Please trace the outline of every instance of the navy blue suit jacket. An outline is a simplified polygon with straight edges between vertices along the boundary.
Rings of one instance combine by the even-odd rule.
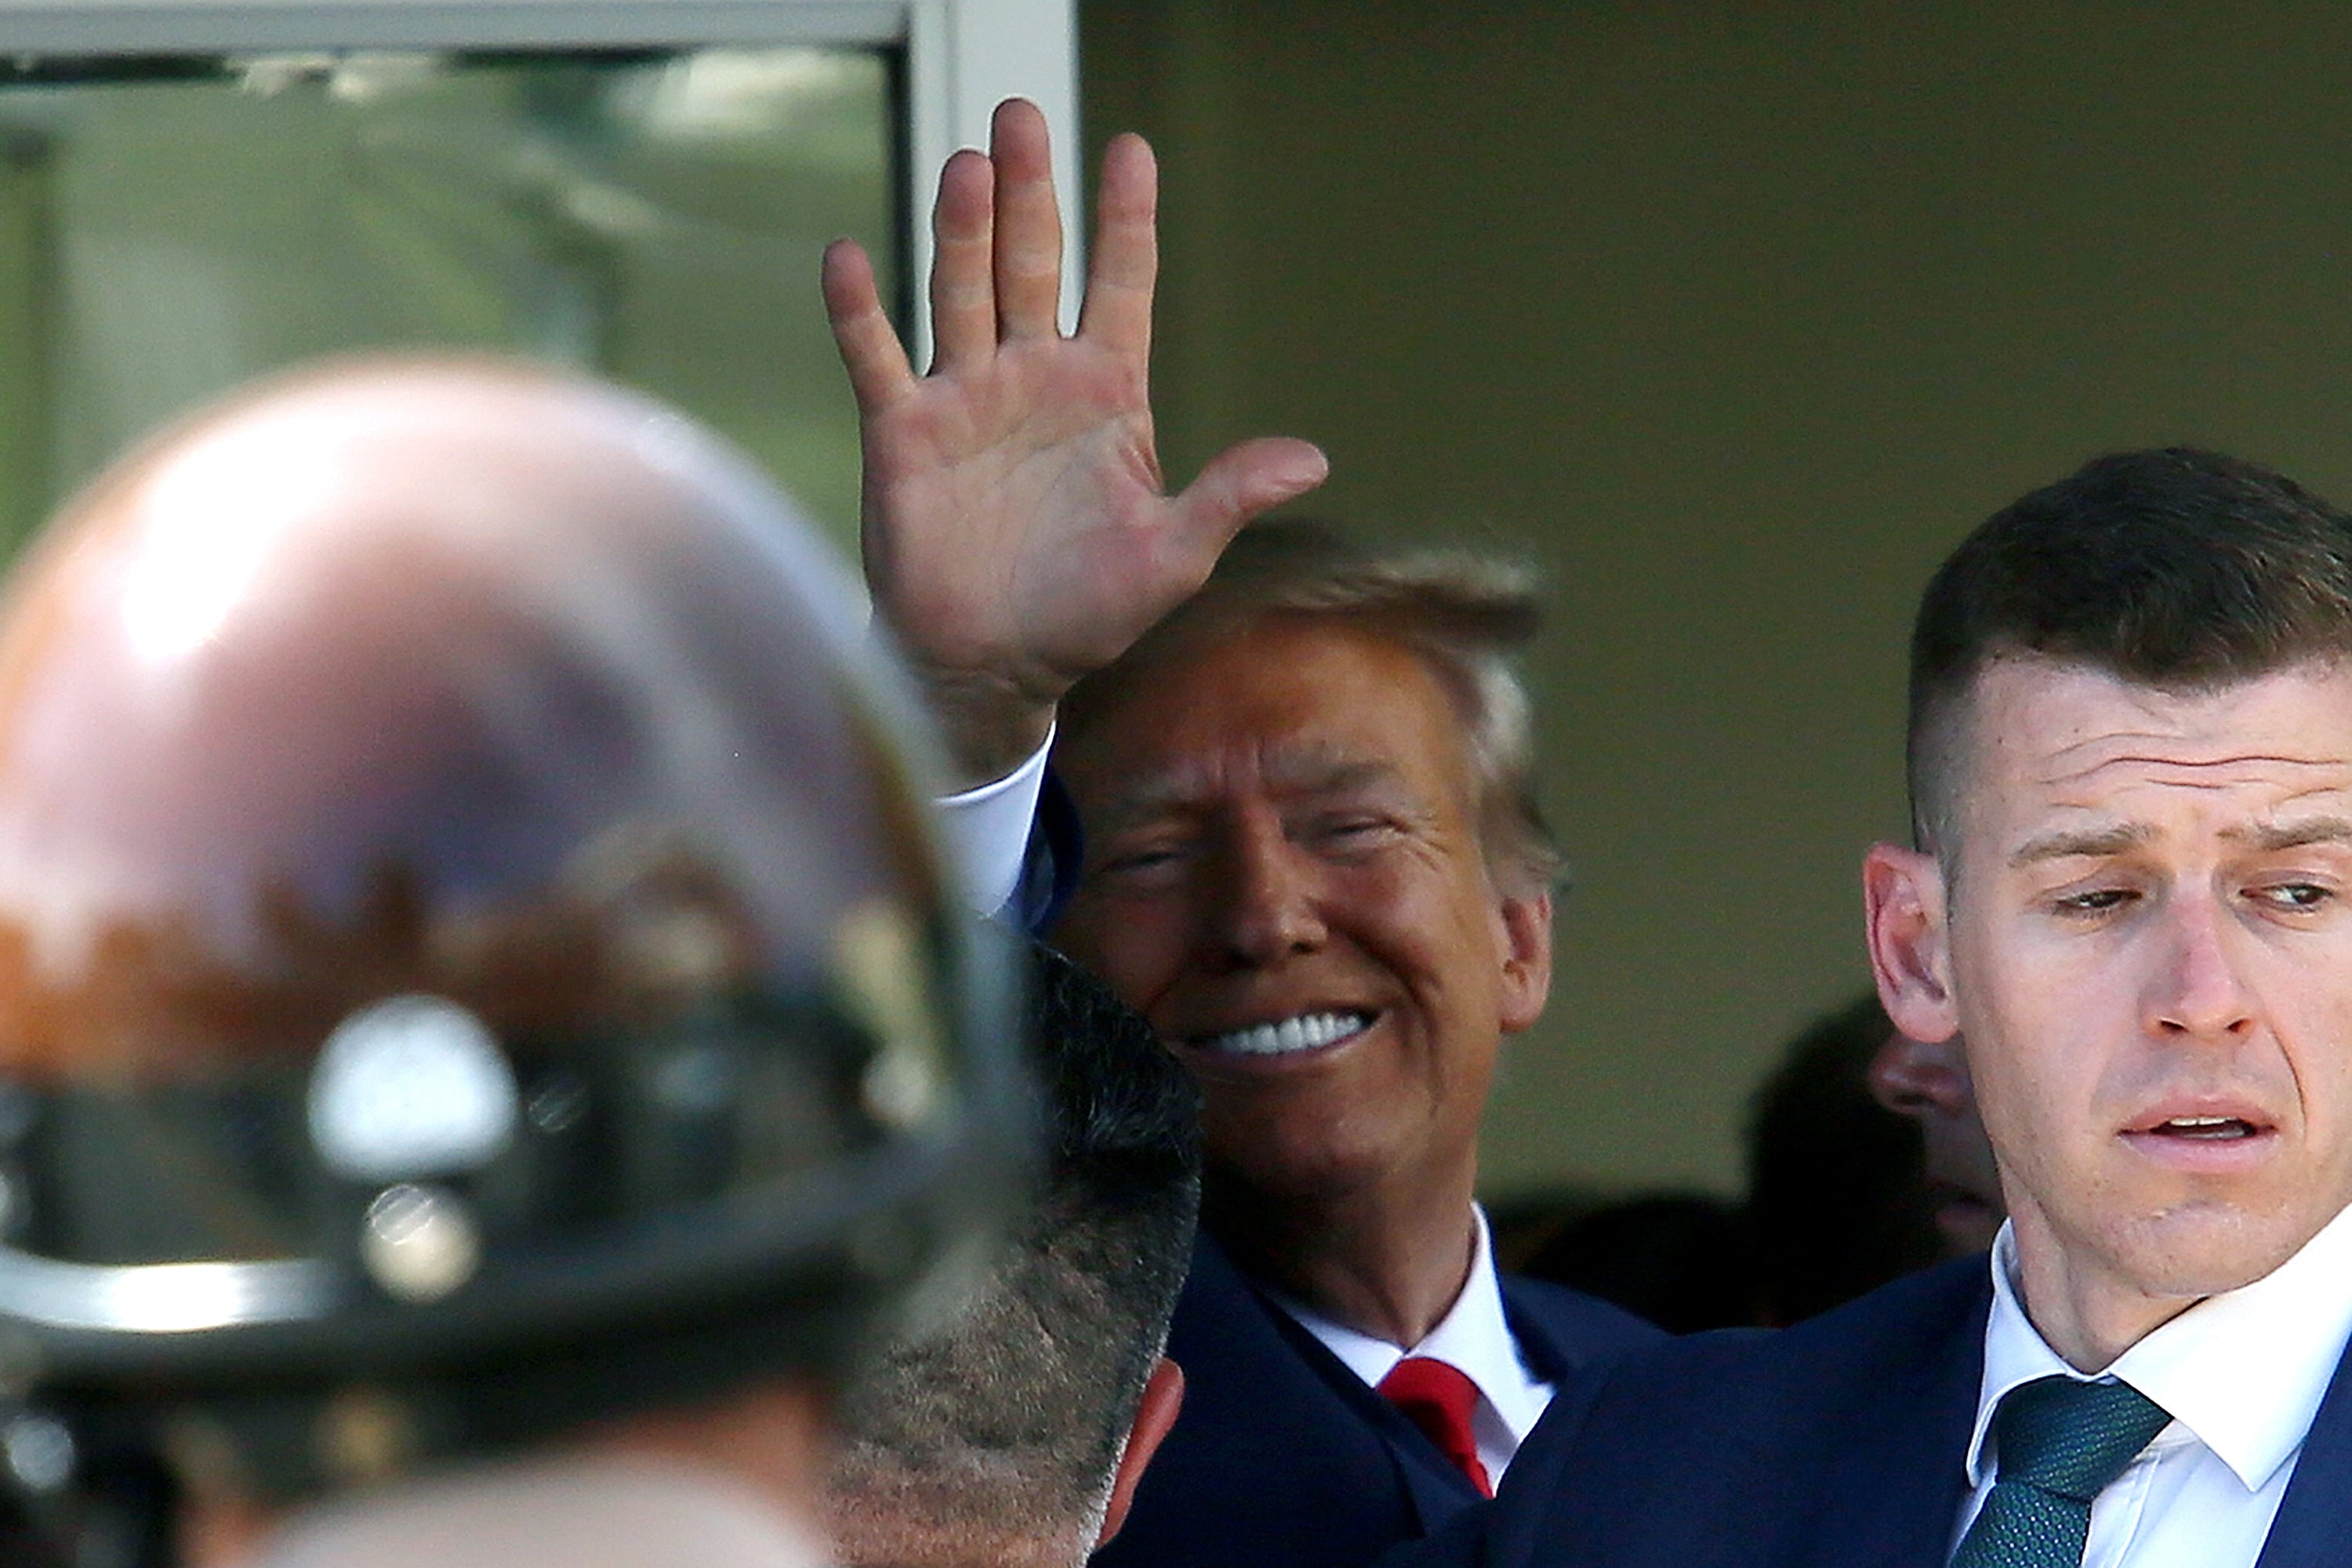
[[[1959,1260],[1896,1282],[1837,1310],[1777,1333],[1744,1330],[1701,1335],[1625,1358],[1600,1388],[1576,1403],[1557,1402],[1516,1457],[1499,1500],[1420,1549],[1399,1552],[1383,1568],[1944,1568],[1963,1494],[1965,1449],[1973,1426],[1991,1286],[1984,1258]],[[2259,1568],[2352,1564],[2352,1387],[2341,1364],[2311,1429]]]
[[[1144,1474],[1124,1529],[1093,1558],[1097,1568],[1366,1568],[1388,1545],[1422,1537],[1477,1499],[1470,1484],[1421,1432],[1242,1276],[1219,1246],[1203,1233],[1172,1326],[1168,1352],[1185,1372],[1186,1394],[1176,1425]],[[1501,1278],[1507,1318],[1529,1368],[1569,1398],[1616,1354],[1662,1338],[1658,1330],[1603,1302],[1566,1289],[1507,1276]]]

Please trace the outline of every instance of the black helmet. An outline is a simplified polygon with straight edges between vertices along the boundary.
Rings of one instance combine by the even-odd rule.
[[[751,468],[670,411],[614,389],[498,362],[352,362],[262,386],[136,453],[79,500],[18,573],[0,630],[0,1399],[15,1402],[0,1447],[24,1479],[48,1485],[82,1460],[162,1448],[229,1466],[260,1495],[286,1495],[720,1391],[762,1372],[830,1373],[871,1321],[979,1247],[1018,1180],[1025,1108],[1003,955],[962,907],[934,844],[908,699],[869,648],[856,597]]]

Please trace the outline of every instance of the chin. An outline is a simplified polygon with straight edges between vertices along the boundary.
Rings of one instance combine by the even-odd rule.
[[[2305,1226],[2292,1222],[2274,1209],[2256,1215],[2235,1204],[2195,1202],[2156,1215],[2137,1225],[2117,1250],[2119,1271],[2144,1294],[2158,1298],[2200,1299],[2234,1290],[2264,1278],[2294,1256],[2325,1223],[2324,1215]]]
[[[1227,1189],[1281,1205],[1329,1203],[1377,1182],[1386,1167],[1383,1161],[1325,1148],[1285,1150],[1262,1143],[1249,1150],[1247,1159],[1212,1159],[1216,1173]]]

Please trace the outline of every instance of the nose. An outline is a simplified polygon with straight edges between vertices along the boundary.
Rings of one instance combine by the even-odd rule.
[[[1867,1079],[1872,1095],[1888,1110],[1920,1120],[1934,1114],[1959,1116],[1972,1109],[1972,1089],[1960,1038],[1957,1034],[1941,1041],[1924,1041],[1895,1031],[1880,1047],[1868,1068]]]
[[[1318,948],[1328,936],[1313,868],[1271,814],[1251,813],[1236,823],[1225,847],[1223,871],[1211,895],[1221,903],[1210,923],[1225,961],[1237,967],[1257,967]]]
[[[2174,900],[2165,930],[2168,935],[2146,990],[2145,1025],[2153,1035],[2218,1040],[2244,1034],[2252,1025],[2252,1000],[2233,952],[2233,926],[2215,899],[2186,895]]]

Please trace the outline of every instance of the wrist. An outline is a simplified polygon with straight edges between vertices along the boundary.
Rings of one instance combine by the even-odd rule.
[[[1002,678],[944,675],[919,669],[916,673],[928,707],[940,726],[951,769],[950,788],[961,792],[998,781],[1017,771],[1044,746],[1053,728],[1056,703],[1024,690]]]

